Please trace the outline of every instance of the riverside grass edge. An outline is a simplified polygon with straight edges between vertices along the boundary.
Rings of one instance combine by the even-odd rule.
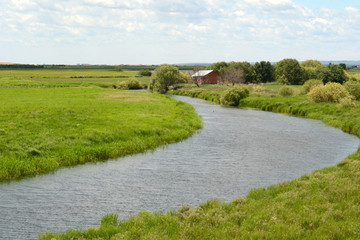
[[[61,167],[72,166],[89,162],[103,161],[109,159],[142,152],[164,145],[185,139],[202,127],[202,122],[192,106],[175,100],[163,95],[132,91],[122,91],[95,87],[91,88],[0,88],[0,102],[5,103],[1,105],[0,120],[0,181],[7,181],[51,172]]]

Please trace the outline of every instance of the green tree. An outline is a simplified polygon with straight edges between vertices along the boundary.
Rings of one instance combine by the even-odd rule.
[[[258,83],[262,82],[264,83],[269,82],[273,82],[274,80],[273,74],[274,70],[272,65],[270,62],[262,61],[260,63],[258,62],[255,63],[254,68],[254,69],[256,73],[256,82]]]
[[[324,81],[324,83],[331,82],[336,82],[341,84],[347,80],[345,73],[342,67],[338,65],[328,65],[328,69],[330,70],[330,77]]]
[[[277,79],[281,82],[285,84],[298,85],[303,83],[304,81],[304,73],[299,63],[296,59],[284,59],[279,62],[275,64],[275,75]]]
[[[177,82],[182,83],[193,83],[193,80],[190,73],[185,71],[180,71],[180,80]]]
[[[306,80],[313,79],[321,79],[321,75],[318,75],[322,72],[324,72],[326,67],[319,61],[315,60],[307,60],[303,62],[299,65],[302,67],[305,81]]]
[[[302,66],[300,67],[309,68],[316,69],[324,66],[320,61],[316,60],[305,60],[307,61],[303,61],[300,65]]]
[[[218,62],[211,65],[206,68],[209,70],[213,70],[220,74],[223,74],[225,70],[229,65],[229,64],[223,61],[222,62]]]
[[[181,82],[182,78],[178,68],[172,65],[166,64],[162,64],[156,68],[154,73],[151,78],[148,88],[151,92],[152,91],[160,93],[166,93],[169,89],[170,86],[176,83]]]

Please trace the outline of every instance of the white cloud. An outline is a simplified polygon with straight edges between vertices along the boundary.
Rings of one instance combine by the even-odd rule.
[[[34,8],[35,6],[36,8],[36,3],[33,2],[35,1],[27,0],[10,0],[8,4],[9,8],[17,10],[21,10],[21,11]]]
[[[347,7],[344,9],[348,12],[353,13],[359,13],[359,9],[352,7]]]
[[[359,30],[360,20],[359,9],[349,6],[341,10],[325,5],[314,10],[289,0],[241,0],[237,1],[229,0],[201,0],[197,1],[183,0],[168,1],[164,0],[137,0],[131,1],[109,0],[84,0],[70,1],[34,0],[10,0],[0,4],[1,12],[0,34],[6,37],[6,42],[16,41],[20,39],[39,46],[51,43],[58,45],[74,44],[74,42],[90,44],[106,43],[113,46],[135,45],[134,39],[138,39],[136,44],[147,46],[171,46],[175,40],[177,44],[198,48],[200,46],[213,49],[228,46],[228,52],[235,52],[239,46],[255,46],[256,44],[269,45],[281,48],[285,46],[298,44],[304,46],[319,42],[326,44],[330,41],[349,42],[359,40],[360,36]],[[3,37],[0,42],[5,41]]]
[[[67,27],[65,27],[66,30],[72,34],[77,35],[79,35],[81,32],[81,30],[77,28]]]
[[[187,30],[191,32],[195,31],[200,32],[205,32],[209,29],[208,28],[207,26],[200,25],[196,25],[192,23],[190,23],[187,28]]]

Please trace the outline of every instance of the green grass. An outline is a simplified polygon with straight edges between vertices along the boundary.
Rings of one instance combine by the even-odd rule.
[[[321,169],[292,181],[282,183],[266,188],[253,189],[246,197],[236,199],[228,203],[212,200],[196,208],[192,208],[185,206],[178,210],[165,213],[154,212],[154,213],[143,212],[124,221],[118,221],[116,213],[104,216],[99,227],[95,229],[81,230],[70,230],[65,233],[48,233],[41,235],[39,239],[360,239],[360,149],[341,162],[337,166]],[[253,94],[240,102],[239,107],[258,109],[289,114],[297,116],[319,119],[332,126],[340,128],[347,132],[360,136],[360,108],[358,102],[356,107],[341,107],[333,103],[312,103],[305,96],[283,97],[273,94],[268,94],[265,90],[264,94]],[[218,102],[222,89],[217,86],[209,86],[198,88],[189,86],[172,92],[176,94],[198,97]]]
[[[350,77],[353,77],[360,81],[360,70],[347,70],[346,72],[348,73]]]
[[[107,88],[111,88],[119,81],[124,81],[131,77],[135,77],[143,84],[148,84],[150,77],[139,76],[137,72],[120,72],[113,69],[25,69],[17,69],[13,70],[5,69],[0,69],[0,87],[73,87],[96,86]]]
[[[192,106],[176,101],[166,96],[141,92],[123,91],[99,88],[0,88],[0,181],[21,178],[51,171],[63,166],[70,166],[87,162],[93,162],[140,152],[154,148],[160,145],[178,141],[187,137],[201,127],[201,123]]]

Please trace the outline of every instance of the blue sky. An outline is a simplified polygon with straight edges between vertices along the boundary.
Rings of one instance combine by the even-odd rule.
[[[354,0],[317,0],[200,0],[196,1],[188,0],[134,0],[130,1],[114,0],[64,0],[60,1],[44,0],[9,0],[0,2],[0,62],[30,63],[39,64],[143,64],[211,62],[224,61],[278,61],[284,58],[295,58],[299,60],[315,59],[322,60],[360,60],[360,0]]]
[[[358,0],[330,0],[326,1],[320,0],[296,0],[292,2],[294,2],[297,4],[299,4],[307,7],[311,9],[314,9],[322,7],[331,7],[340,10],[346,7],[352,6],[353,7],[360,8],[360,1]]]

